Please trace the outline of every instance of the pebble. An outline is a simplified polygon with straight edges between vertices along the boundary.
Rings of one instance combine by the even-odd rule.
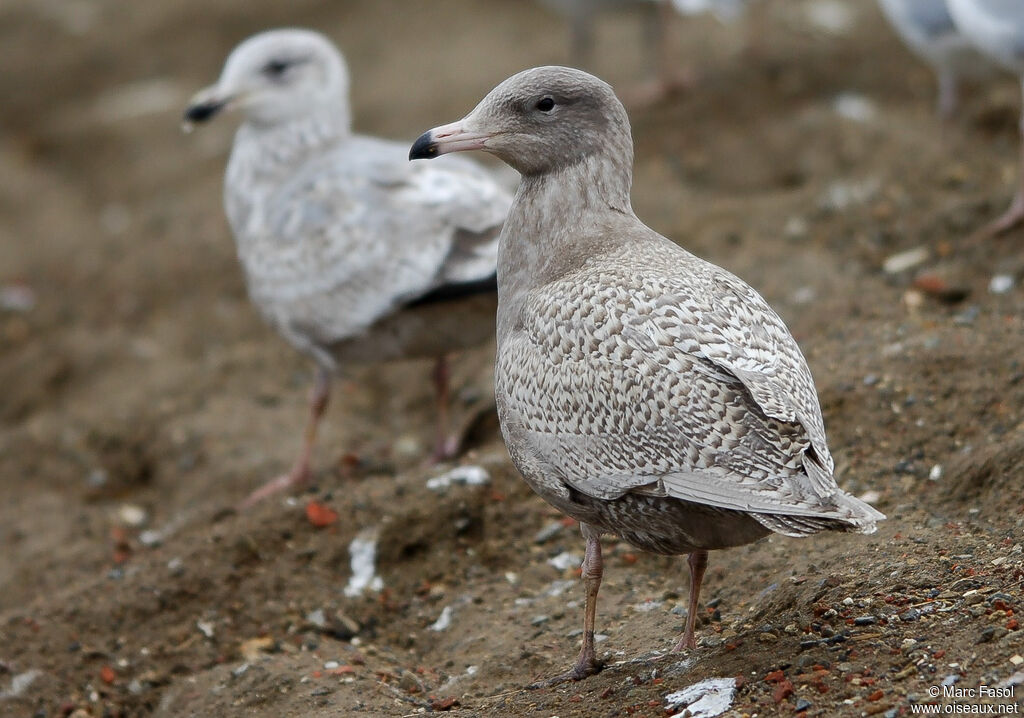
[[[795,708],[795,712],[799,713],[807,710],[812,707],[812,703],[806,699],[800,698],[797,702]]]
[[[926,247],[921,246],[894,254],[885,259],[883,263],[883,271],[888,274],[897,274],[912,268],[926,261],[929,257],[929,251]]]
[[[1003,294],[1008,292],[1014,287],[1014,278],[1010,275],[1000,274],[1002,275],[996,275],[991,278],[988,289],[991,294]]]
[[[682,713],[676,714],[704,718],[711,718],[722,714],[729,710],[732,704],[736,688],[736,678],[710,678],[694,684],[682,690],[665,695],[666,711],[675,711],[681,708],[685,709]]]
[[[0,309],[7,311],[23,313],[31,311],[36,306],[36,299],[35,294],[31,288],[26,285],[20,284],[9,284],[0,286]]]
[[[877,622],[878,618],[872,615],[867,615],[854,618],[854,625],[859,626],[873,625]]]
[[[911,622],[919,620],[921,617],[921,611],[915,608],[912,608],[900,614],[899,615],[900,620],[904,622]]]
[[[976,305],[971,305],[964,310],[953,317],[954,324],[965,326],[973,324],[977,319],[980,314],[980,307]]]
[[[437,491],[443,491],[454,485],[472,486],[487,485],[490,481],[490,474],[481,466],[468,465],[458,467],[442,475],[429,479],[426,483],[427,488]]]
[[[843,119],[859,122],[869,122],[876,117],[877,111],[873,102],[865,96],[858,93],[846,91],[839,94],[834,100],[833,109]]]
[[[1024,663],[1024,658],[1020,654],[1016,654],[1008,659],[1011,664],[1015,666],[1018,666]]]
[[[580,564],[581,558],[576,554],[569,552],[563,552],[553,557],[548,559],[547,563],[558,570],[563,571],[576,566]]]
[[[429,628],[429,630],[436,632],[444,631],[450,627],[453,614],[452,606],[445,606],[437,619]]]
[[[550,620],[549,616],[541,614],[534,616],[531,620],[531,625],[536,626],[542,625]]]
[[[162,532],[154,530],[145,530],[140,533],[138,537],[140,543],[145,546],[150,548],[159,546],[163,540],[163,536]]]
[[[543,544],[555,536],[562,531],[563,527],[561,523],[557,521],[552,521],[536,533],[533,539],[534,544]]]

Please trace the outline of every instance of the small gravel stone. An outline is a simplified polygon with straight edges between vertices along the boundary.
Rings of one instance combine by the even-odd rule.
[[[800,698],[797,702],[795,708],[795,712],[799,713],[807,710],[812,707],[812,703],[806,699]]]
[[[859,626],[873,625],[873,624],[877,623],[878,618],[870,614],[865,616],[861,616],[854,619],[854,625]]]
[[[564,526],[559,522],[554,521],[549,523],[534,535],[533,542],[537,544],[542,544],[546,542],[562,531]]]

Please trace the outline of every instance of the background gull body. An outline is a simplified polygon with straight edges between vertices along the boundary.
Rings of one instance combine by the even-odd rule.
[[[601,533],[614,533],[643,550],[666,555],[689,554],[691,586],[687,626],[675,650],[696,648],[694,633],[699,593],[709,551],[751,543],[773,532],[796,537],[829,530],[871,533],[882,514],[837,487],[815,387],[803,355],[781,319],[753,289],[732,274],[689,253],[643,224],[631,210],[632,141],[626,112],[608,85],[583,71],[546,66],[522,72],[497,85],[463,120],[424,133],[409,152],[412,159],[469,149],[484,149],[505,161],[524,176],[501,236],[498,265],[499,307],[495,389],[501,428],[512,460],[531,487],[550,504],[581,522],[587,548],[581,571],[586,589],[583,648],[573,669],[551,681],[578,680],[601,670],[594,648],[595,605],[602,576]]]
[[[994,62],[1018,76],[1024,89],[1024,4],[1015,0],[947,0],[950,11],[959,30],[982,53]],[[1021,162],[1018,171],[1018,187],[1010,206],[1004,213],[981,230],[981,235],[994,235],[1009,230],[1024,221],[1024,104],[1022,104],[1020,126],[1022,141],[1020,147]]]
[[[588,67],[592,64],[595,42],[595,21],[598,14],[605,11],[637,10],[644,13],[642,45],[647,65],[648,80],[631,91],[631,105],[647,105],[659,100],[691,83],[690,72],[678,69],[671,29],[675,13],[686,16],[710,13],[723,22],[733,21],[740,16],[749,0],[540,0],[542,4],[565,17],[570,27],[570,59],[578,67]]]
[[[977,78],[991,71],[991,64],[957,28],[947,6],[948,0],[877,0],[884,14],[908,47],[935,69],[938,85],[937,109],[941,117],[949,118],[955,110],[958,102],[958,85],[962,78]]]
[[[351,133],[347,70],[339,51],[324,37],[311,31],[288,29],[266,32],[248,39],[232,52],[217,83],[197,94],[186,112],[186,122],[206,121],[229,107],[243,112],[226,172],[224,201],[251,299],[262,315],[290,344],[316,361],[317,373],[302,450],[291,472],[252,495],[248,502],[307,480],[316,426],[328,399],[330,377],[347,362],[378,362],[403,358],[436,357],[439,410],[437,457],[450,456],[456,449],[446,427],[447,396],[446,353],[484,342],[493,332],[496,239],[511,197],[484,169],[465,161],[429,168],[407,164],[403,144]]]

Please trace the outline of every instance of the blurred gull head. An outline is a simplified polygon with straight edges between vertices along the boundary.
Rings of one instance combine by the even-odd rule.
[[[340,52],[327,38],[315,32],[302,29],[279,29],[260,33],[245,40],[231,52],[217,82],[194,95],[183,114],[186,131],[195,123],[206,122],[227,109],[238,110],[244,114],[246,121],[255,125],[269,127],[307,116],[321,108],[335,113],[348,122],[348,72]]]

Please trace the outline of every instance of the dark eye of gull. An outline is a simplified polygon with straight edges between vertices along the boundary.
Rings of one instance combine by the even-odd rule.
[[[262,73],[272,78],[280,78],[292,64],[291,62],[279,59],[275,59],[267,62],[262,69]]]
[[[555,104],[554,100],[550,97],[545,97],[537,101],[536,108],[542,112],[549,112],[553,109]]]

